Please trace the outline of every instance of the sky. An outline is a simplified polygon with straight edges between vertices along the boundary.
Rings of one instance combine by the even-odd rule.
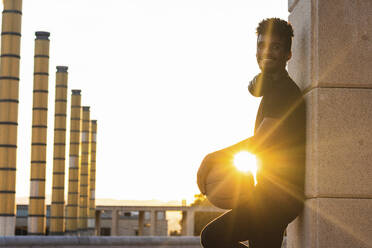
[[[256,41],[255,27],[263,18],[272,17],[288,18],[287,0],[261,0],[257,1],[237,0],[73,0],[25,0],[23,4],[19,99],[17,173],[16,197],[29,196],[33,74],[35,31],[50,31],[48,139],[46,194],[50,196],[52,180],[55,77],[56,67],[60,65],[68,66],[69,80],[68,116],[67,131],[69,127],[71,89],[82,89],[82,106],[91,106],[91,119],[97,119],[98,124],[97,139],[97,167],[96,198],[109,198],[121,200],[149,200],[154,199],[166,201],[187,199],[188,204],[199,191],[196,182],[196,174],[203,157],[209,153],[233,144],[252,135],[256,113],[260,99],[250,95],[247,90],[248,81],[259,72],[255,57]],[[68,164],[66,164],[66,180],[68,176]],[[67,146],[66,159],[69,150]]]

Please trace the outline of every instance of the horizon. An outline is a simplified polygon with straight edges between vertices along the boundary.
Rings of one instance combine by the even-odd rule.
[[[32,100],[32,89],[34,33],[41,30],[50,32],[48,142],[47,151],[46,194],[51,194],[53,155],[53,139],[55,67],[61,65],[69,66],[67,131],[69,129],[70,95],[71,89],[82,89],[82,104],[91,106],[91,119],[98,119],[97,144],[96,198],[131,199],[186,200],[190,203],[199,192],[196,183],[196,173],[204,155],[235,143],[252,135],[259,99],[249,96],[246,88],[250,79],[259,72],[255,56],[256,37],[255,28],[262,19],[275,16],[284,19],[288,17],[287,6],[274,0],[264,0],[254,4],[239,0],[227,3],[220,1],[180,1],[160,0],[155,3],[149,0],[119,2],[114,0],[109,0],[104,3],[96,0],[75,2],[50,0],[36,0],[23,3],[19,104],[19,115],[16,196],[29,197]],[[69,144],[69,131],[65,143]],[[68,168],[66,162],[66,182]],[[66,146],[66,156],[69,150]],[[68,187],[65,183],[65,193]]]

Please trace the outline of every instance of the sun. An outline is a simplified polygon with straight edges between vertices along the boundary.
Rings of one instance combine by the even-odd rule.
[[[234,157],[234,164],[236,168],[240,171],[248,173],[252,173],[252,174],[254,178],[255,186],[257,183],[257,177],[256,179],[257,173],[257,163],[256,156],[253,154],[246,151],[244,151],[237,153]]]

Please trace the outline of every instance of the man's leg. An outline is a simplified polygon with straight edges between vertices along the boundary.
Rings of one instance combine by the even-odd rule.
[[[215,219],[204,228],[201,234],[201,243],[204,248],[240,248],[247,247],[239,242],[249,240],[250,248],[281,248],[284,231],[287,225],[287,222],[282,222],[278,216],[273,215],[273,211],[264,210],[258,206],[252,207],[246,205],[230,211]]]
[[[247,224],[242,225],[243,223],[240,219],[244,217],[237,214],[232,210],[220,216],[211,222],[202,230],[201,237],[201,243],[204,248],[240,248],[247,247],[239,242],[241,241],[248,240],[250,235],[249,234],[250,230]],[[245,222],[249,222],[249,220],[245,218]]]
[[[283,240],[283,236],[285,228],[286,227],[282,228],[278,228],[275,230],[271,230],[265,233],[264,233],[258,237],[255,237],[250,240],[249,241],[249,248],[281,248]]]

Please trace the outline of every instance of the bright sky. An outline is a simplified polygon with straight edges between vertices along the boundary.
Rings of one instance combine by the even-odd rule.
[[[18,135],[17,196],[28,196],[29,192],[34,43],[35,31],[50,31],[50,56],[47,182],[46,194],[51,194],[53,155],[54,101],[56,65],[65,65],[69,67],[69,98],[73,89],[82,89],[82,105],[91,106],[91,119],[98,119],[97,148],[97,175],[96,198],[177,200],[188,199],[188,204],[199,191],[196,184],[196,173],[201,161],[205,155],[246,138],[252,134],[259,99],[249,95],[247,89],[248,82],[259,71],[255,57],[256,34],[255,29],[259,21],[268,17],[279,17],[287,20],[287,0],[130,0],[23,0],[19,118]],[[70,109],[70,97],[68,103],[68,120]]]

